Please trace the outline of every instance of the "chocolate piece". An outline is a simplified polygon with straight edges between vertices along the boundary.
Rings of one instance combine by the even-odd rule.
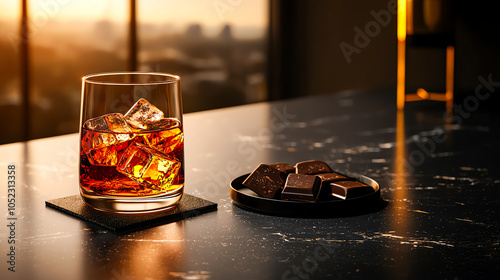
[[[274,168],[280,171],[288,173],[295,173],[295,167],[292,165],[284,163],[274,163],[276,164],[271,164],[270,167]]]
[[[282,177],[282,172],[265,164],[260,164],[246,179],[242,184],[258,194],[263,197],[269,198],[273,198],[277,196],[282,189],[284,185],[284,181]]]
[[[299,174],[306,174],[311,175],[325,173],[329,173],[333,172],[330,168],[325,162],[317,160],[309,160],[311,161],[306,161],[300,162],[296,164],[296,173]]]
[[[330,184],[331,188],[331,194],[336,197],[343,199],[348,199],[352,198],[366,195],[374,192],[374,188],[363,183],[356,181],[338,181]]]
[[[355,180],[334,172],[330,172],[332,173],[326,173],[318,174],[314,175],[321,179],[321,187],[320,192],[318,195],[318,200],[330,200],[331,198],[332,193],[330,183],[338,181],[351,180]]]
[[[315,176],[319,177],[322,181],[324,183],[328,182],[329,183],[337,181],[348,180],[349,178],[334,172],[330,172],[332,173],[328,173],[316,174]]]
[[[289,164],[283,163],[274,163],[276,164],[272,164],[269,166],[280,171],[281,172],[281,176],[284,182],[288,179],[287,178],[288,174],[293,173],[295,173],[295,167]]]
[[[321,184],[321,180],[317,177],[312,175],[298,174],[289,174],[285,186],[281,195],[282,199],[287,200],[295,200],[302,201],[315,202],[318,196],[318,194]]]

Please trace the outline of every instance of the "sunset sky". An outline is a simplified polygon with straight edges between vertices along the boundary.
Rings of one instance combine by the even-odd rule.
[[[139,22],[160,24],[167,23],[180,28],[191,23],[199,23],[209,28],[221,26],[223,24],[228,23],[237,28],[248,28],[253,27],[262,28],[267,25],[267,1],[263,0],[137,0],[138,18]],[[96,21],[105,19],[117,22],[126,22],[128,18],[128,1],[124,0],[38,0],[28,0],[32,20],[38,20],[42,21],[46,19],[58,21]],[[20,1],[8,0],[0,0],[0,20],[12,21],[19,19],[20,7]]]

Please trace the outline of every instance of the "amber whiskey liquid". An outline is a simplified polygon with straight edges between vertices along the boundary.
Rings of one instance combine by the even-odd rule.
[[[80,186],[83,194],[97,196],[101,195],[123,197],[156,196],[181,191],[184,185],[184,139],[182,126],[178,120],[166,118],[156,123],[152,128],[123,133],[108,131],[93,130],[84,126],[81,131],[80,172]]]

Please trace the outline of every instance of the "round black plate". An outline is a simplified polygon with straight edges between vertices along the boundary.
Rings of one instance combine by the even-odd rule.
[[[331,199],[312,203],[308,202],[280,200],[261,197],[246,187],[242,185],[243,181],[247,178],[249,174],[242,175],[233,180],[230,185],[230,195],[234,203],[241,208],[255,212],[272,215],[282,216],[315,218],[332,217],[343,217],[364,214],[380,210],[387,204],[380,198],[380,186],[376,181],[366,176],[354,173],[344,173],[342,174],[373,187],[375,192],[367,195],[345,200],[339,199],[332,196]]]

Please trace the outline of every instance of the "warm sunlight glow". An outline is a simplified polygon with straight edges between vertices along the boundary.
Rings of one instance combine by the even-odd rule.
[[[409,194],[407,178],[412,176],[412,170],[407,161],[405,121],[404,111],[397,111],[397,115],[394,164],[394,179],[392,187],[394,188],[394,195],[391,203],[390,212],[391,216],[390,223],[390,228],[389,235],[393,231],[392,235],[397,238],[404,236],[413,232],[412,224],[412,220],[409,214],[407,198]],[[396,263],[397,270],[401,271],[405,273],[411,270],[408,264],[412,262],[403,261],[412,258],[412,251],[397,249],[399,250],[389,249],[389,253],[390,259]]]
[[[446,106],[447,111],[451,112],[453,108],[453,93],[454,89],[453,85],[454,79],[454,48],[453,46],[449,46],[447,47],[446,56]]]
[[[397,26],[397,36],[399,41],[404,41],[406,37],[406,0],[398,0],[398,7]]]
[[[405,166],[407,157],[406,153],[405,132],[405,120],[404,111],[397,111],[396,136],[396,148],[394,172],[395,174],[395,186],[396,192],[395,203],[397,204],[394,208],[397,212],[397,216],[406,216],[406,210],[404,210],[404,199],[407,198],[406,177],[410,174],[407,174],[407,167]],[[400,222],[405,221],[404,217],[403,219],[398,219]]]
[[[397,71],[397,108],[400,110],[404,109],[405,101],[405,44],[406,44],[404,40],[400,42],[398,39],[398,48]]]
[[[446,49],[446,93],[437,93],[429,92],[422,88],[419,88],[416,93],[406,94],[405,84],[406,74],[406,44],[407,26],[408,28],[408,34],[413,34],[413,24],[412,20],[413,12],[413,2],[409,0],[409,6],[407,7],[406,0],[398,0],[398,11],[397,28],[398,46],[397,69],[397,107],[399,111],[405,108],[405,102],[425,100],[442,101],[446,102],[446,108],[449,113],[453,108],[453,94],[454,72],[454,47],[449,45]]]
[[[420,88],[418,89],[416,94],[422,99],[429,99],[430,97],[430,96],[429,92],[422,88]]]
[[[187,26],[193,24],[199,24],[203,26],[207,36],[218,34],[221,26],[228,24],[232,26],[236,37],[250,38],[261,37],[268,23],[267,1],[260,0],[244,1],[192,0],[188,1],[170,0],[142,0],[137,2],[138,21],[142,24],[151,24],[162,25],[173,32],[184,32]],[[116,23],[127,23],[129,11],[129,1],[117,0],[56,1],[36,0],[30,0],[29,5],[29,13],[31,17],[31,24],[37,27],[41,27],[53,21],[66,23],[95,22],[104,20]],[[20,1],[0,1],[0,21],[17,21],[19,14],[11,12],[19,10]]]

